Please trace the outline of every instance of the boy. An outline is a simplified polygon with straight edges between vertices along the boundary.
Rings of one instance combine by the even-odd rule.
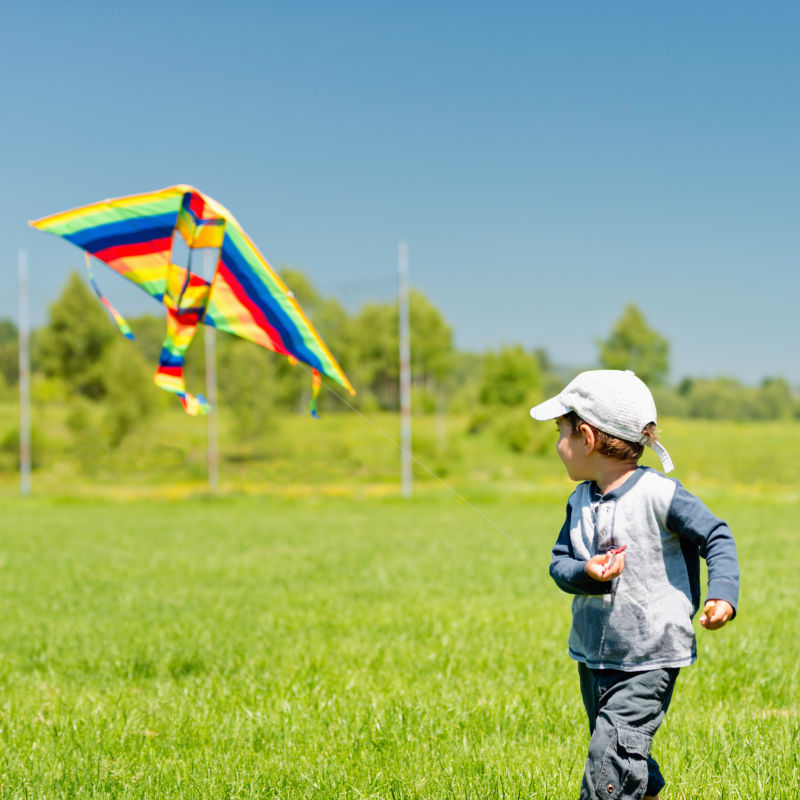
[[[696,643],[691,621],[700,604],[700,555],[708,562],[709,595],[699,622],[708,630],[719,629],[735,616],[739,589],[739,574],[735,544],[729,528],[677,482],[637,463],[646,444],[657,452],[667,473],[673,468],[668,453],[656,440],[656,408],[648,387],[630,371],[600,370],[580,373],[559,395],[530,410],[536,420],[555,420],[560,433],[556,449],[571,479],[581,482],[568,500],[566,519],[553,549],[550,573],[559,588],[574,595],[568,654],[578,662],[581,692],[589,720],[591,736],[580,800],[657,800],[665,783],[649,746],[669,706],[679,669],[696,661]]]

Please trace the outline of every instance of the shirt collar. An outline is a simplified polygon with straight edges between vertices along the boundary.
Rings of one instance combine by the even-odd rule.
[[[651,467],[638,466],[634,472],[627,478],[623,484],[604,494],[600,493],[596,483],[590,480],[589,485],[591,501],[606,501],[618,499],[634,487],[647,471],[651,471]]]

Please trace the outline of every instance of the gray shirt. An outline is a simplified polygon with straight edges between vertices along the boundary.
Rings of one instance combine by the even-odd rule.
[[[735,542],[726,523],[714,516],[700,500],[685,490],[678,481],[647,467],[640,467],[619,487],[601,496],[594,482],[581,483],[568,500],[566,519],[552,553],[550,574],[561,589],[575,595],[572,605],[573,621],[569,639],[569,656],[594,668],[609,668],[629,671],[686,666],[696,660],[696,641],[691,621],[700,604],[700,556],[707,561],[709,581],[708,598],[727,600],[736,611],[739,589],[739,573]],[[598,582],[585,573],[585,564],[593,555],[626,544],[624,573],[612,581]]]

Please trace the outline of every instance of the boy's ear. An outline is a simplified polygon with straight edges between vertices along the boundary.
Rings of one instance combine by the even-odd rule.
[[[580,433],[584,451],[587,455],[594,451],[597,441],[594,430],[586,423],[580,425],[579,430]]]

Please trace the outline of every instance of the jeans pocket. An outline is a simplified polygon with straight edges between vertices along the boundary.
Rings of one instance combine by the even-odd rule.
[[[611,800],[630,797],[641,797],[642,793],[636,793],[639,788],[645,789],[648,779],[648,757],[652,737],[639,731],[626,728],[618,728],[605,753],[596,788],[597,796]]]

